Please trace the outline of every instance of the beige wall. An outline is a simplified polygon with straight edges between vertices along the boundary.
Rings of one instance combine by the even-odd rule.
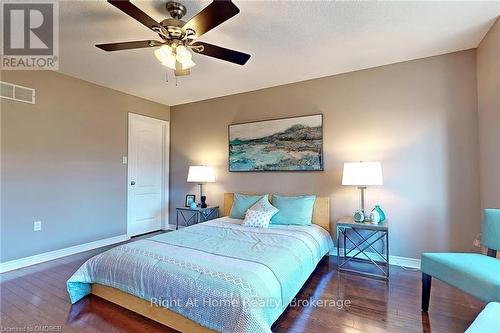
[[[382,160],[385,180],[384,186],[368,188],[367,207],[380,202],[390,219],[392,255],[418,258],[423,251],[455,250],[470,250],[474,239],[480,231],[480,210],[479,193],[476,72],[475,50],[460,52],[308,81],[172,107],[171,112],[171,222],[175,221],[175,207],[183,204],[185,194],[192,193],[199,195],[197,186],[186,182],[188,166],[194,164],[205,164],[216,166],[217,183],[206,186],[209,204],[221,204],[223,191],[234,191],[297,193],[314,193],[331,197],[331,221],[352,213],[359,205],[357,189],[340,185],[343,161]],[[228,173],[227,168],[228,147],[227,125],[233,123],[315,113],[324,113],[325,172],[304,173]]]
[[[367,207],[380,202],[390,219],[392,255],[418,257],[422,251],[469,250],[473,240],[480,231],[478,136],[481,143],[482,198],[484,206],[500,206],[500,193],[497,172],[500,165],[495,149],[500,143],[495,124],[499,124],[498,63],[500,31],[498,22],[479,47],[477,57],[478,80],[476,86],[476,53],[471,50],[371,69],[172,107],[171,112],[171,223],[175,223],[175,207],[183,204],[185,193],[199,194],[197,186],[185,182],[188,166],[194,164],[216,165],[217,183],[206,186],[209,203],[222,205],[222,192],[229,191],[311,193],[330,196],[332,222],[356,209],[359,203],[357,189],[339,186],[343,161],[383,160],[385,186],[368,188]],[[1,100],[1,262],[126,233],[126,166],[120,160],[127,152],[127,112],[133,112],[169,120],[169,107],[53,72],[43,71],[10,71],[1,73],[1,80],[37,88],[37,103],[33,105]],[[324,113],[325,171],[308,173],[228,173],[227,168],[227,125],[232,123],[315,113]],[[43,231],[37,234],[32,231],[34,220],[43,220]]]
[[[169,120],[169,107],[54,72],[44,71],[3,71],[1,75],[1,80],[36,88],[36,104],[33,105],[1,99],[1,258],[2,262],[101,239],[126,234],[126,165],[122,165],[122,156],[127,156],[127,113],[132,112]],[[43,220],[42,232],[33,232],[33,220]]]
[[[500,19],[496,23],[490,30],[477,49],[477,74],[478,96],[479,125],[481,192],[482,208],[500,208]]]

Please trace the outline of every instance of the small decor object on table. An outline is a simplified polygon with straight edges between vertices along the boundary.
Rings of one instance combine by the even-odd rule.
[[[370,222],[373,224],[378,224],[381,220],[381,218],[379,212],[377,210],[373,209],[370,214]]]
[[[342,271],[355,273],[366,276],[387,280],[389,279],[389,231],[387,222],[378,224],[374,224],[355,222],[350,216],[339,220],[336,225],[337,247],[338,270]],[[374,268],[369,271],[360,269],[363,268]],[[358,257],[363,254],[362,258]],[[372,267],[367,267],[367,264]]]
[[[363,222],[365,219],[364,212],[361,210],[354,212],[353,218],[355,222]]]
[[[192,203],[195,203],[196,205],[196,199],[195,201],[196,196],[192,194],[188,194],[187,196],[186,194],[185,203],[185,207],[192,207]]]
[[[187,226],[204,222],[214,219],[219,218],[219,206],[209,206],[204,208],[200,207],[190,208],[192,207],[176,207],[176,231],[179,227],[179,221],[183,222]]]
[[[374,210],[375,210],[379,213],[380,217],[380,222],[384,222],[386,220],[386,216],[384,211],[380,208],[380,205],[376,204]]]
[[[370,217],[370,221],[375,224],[377,224],[385,221],[386,217],[385,214],[379,205],[375,205],[374,209],[371,212]]]

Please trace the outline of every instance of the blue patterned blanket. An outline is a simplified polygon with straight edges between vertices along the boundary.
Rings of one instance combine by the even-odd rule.
[[[172,232],[118,246],[92,258],[82,265],[66,283],[72,304],[91,293],[91,283],[97,283],[116,288],[146,300],[153,306],[163,306],[207,327],[220,332],[271,332],[271,326],[297,294],[320,260],[334,246],[330,235],[319,226],[271,226],[267,230],[241,226],[241,221],[225,217]]]

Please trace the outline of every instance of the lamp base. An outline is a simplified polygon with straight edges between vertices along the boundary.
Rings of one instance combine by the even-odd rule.
[[[201,203],[200,207],[203,208],[207,208],[206,197],[207,196],[201,196]]]

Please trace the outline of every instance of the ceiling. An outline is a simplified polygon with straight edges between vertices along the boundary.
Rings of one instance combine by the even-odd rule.
[[[130,50],[108,53],[96,48],[94,44],[149,39],[157,39],[154,33],[105,1],[60,1],[60,72],[134,95],[168,105],[175,105],[347,72],[477,47],[479,43],[500,13],[500,2],[363,2],[295,1],[233,1],[242,10],[239,14],[202,36],[199,40],[248,53],[253,56],[244,67],[216,59],[194,54],[193,59],[198,65],[191,70],[191,75],[176,80],[170,72],[167,80],[167,68],[161,65],[153,55],[153,49]],[[168,16],[163,1],[133,1],[136,5],[158,21]],[[183,1],[188,10],[186,21],[210,3],[206,1]]]

